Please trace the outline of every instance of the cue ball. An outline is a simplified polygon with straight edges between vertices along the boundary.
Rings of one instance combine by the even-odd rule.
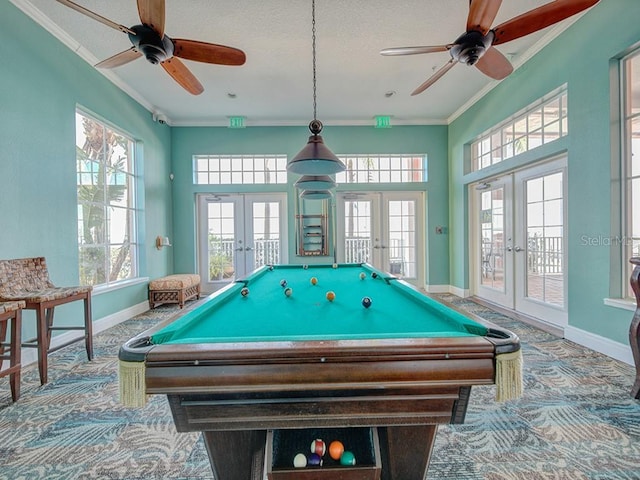
[[[249,295],[249,289],[246,287],[245,287],[241,289],[241,292],[240,292],[243,297],[245,297]]]
[[[363,280],[366,278],[366,274],[363,272],[362,271],[359,275],[359,277],[362,281]]]
[[[316,285],[318,283],[318,279],[315,277],[311,277],[310,282],[312,285]]]
[[[338,264],[337,263],[333,263],[332,267],[335,269],[339,268],[338,267]]]
[[[308,458],[308,465],[313,466],[322,466],[323,461],[321,457],[316,453],[311,453]]]
[[[284,279],[280,281],[280,286],[284,288],[287,286],[287,281]]]
[[[348,466],[352,466],[356,464],[356,460],[355,457],[352,452],[348,451],[346,451],[341,455],[340,460],[340,464],[343,465]]]
[[[321,457],[325,455],[326,451],[326,445],[324,441],[320,439],[316,439],[311,443],[310,450],[313,453],[315,453]]]
[[[295,468],[301,468],[306,467],[307,463],[307,459],[305,455],[303,453],[299,453],[294,457],[293,464]]]
[[[331,458],[337,461],[339,460],[342,455],[344,451],[344,446],[341,442],[336,440],[336,441],[331,442],[330,446],[329,447],[329,454]]]
[[[367,297],[363,297],[362,301],[362,305],[367,309],[371,306],[372,302],[371,298]]]
[[[287,287],[286,289],[285,287],[284,294],[288,297],[290,297],[291,296],[293,291],[291,287]]]
[[[336,296],[334,292],[333,291],[329,291],[326,293],[326,297],[329,302],[333,302],[334,301]]]

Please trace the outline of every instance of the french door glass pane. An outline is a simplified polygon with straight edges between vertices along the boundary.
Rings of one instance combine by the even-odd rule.
[[[277,264],[281,262],[279,257],[280,247],[279,202],[253,202],[253,227],[254,249],[255,254],[254,259],[254,267],[257,268],[267,264]]]
[[[411,200],[407,201],[402,201],[389,201],[388,207],[389,209],[389,264],[387,270],[391,273],[406,278],[417,278],[416,241],[416,208],[415,201]]]
[[[527,244],[526,248],[527,264],[526,294],[528,298],[542,302],[563,307],[564,303],[564,277],[563,212],[564,206],[562,172],[556,173],[526,181],[527,203],[526,207],[527,217]]]
[[[363,263],[370,262],[371,242],[371,201],[345,201],[345,261],[348,263]]]
[[[480,249],[481,253],[480,257],[481,285],[489,287],[501,291],[505,290],[504,273],[504,261],[503,257],[504,247],[504,188],[500,187],[489,191],[482,192],[481,197],[480,223],[481,227],[481,242]]]
[[[207,207],[208,237],[208,253],[209,281],[214,281],[225,280],[233,277],[235,272],[234,267],[235,226],[234,221],[234,203],[228,202],[220,202],[218,203],[208,203]]]

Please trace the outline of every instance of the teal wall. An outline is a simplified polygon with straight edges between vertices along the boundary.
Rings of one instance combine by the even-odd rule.
[[[0,259],[36,256],[46,256],[52,281],[60,286],[78,284],[77,221],[75,147],[75,110],[77,105],[82,106],[129,133],[142,144],[139,166],[144,170],[145,185],[140,195],[145,207],[145,214],[142,219],[145,246],[141,251],[142,276],[158,277],[172,270],[172,259],[169,251],[158,252],[153,245],[154,236],[171,232],[171,189],[169,178],[170,128],[153,122],[150,113],[6,0],[0,0],[0,173]],[[94,296],[93,320],[99,319],[144,301],[146,297],[146,283]],[[56,317],[61,323],[76,323],[81,316],[81,304],[59,307]],[[31,311],[25,314],[25,336],[32,330]]]
[[[305,145],[309,134],[308,127],[253,127],[242,129],[232,129],[217,127],[178,127],[172,129],[172,166],[174,174],[174,256],[175,268],[177,272],[193,271],[196,266],[195,212],[195,197],[197,193],[220,192],[255,191],[255,187],[193,185],[193,156],[197,154],[284,154],[291,158]],[[427,225],[448,225],[448,199],[447,126],[435,126],[401,126],[388,129],[375,129],[371,127],[353,127],[325,126],[322,135],[327,145],[336,154],[418,153],[428,155],[428,181],[426,185],[415,184],[416,188],[427,192]],[[448,285],[448,235],[434,235],[434,228],[427,228],[427,283],[435,285]],[[298,262],[295,256],[293,184],[298,176],[293,176],[285,188],[288,194],[289,248],[289,262]],[[260,191],[282,191],[283,186],[264,186]]]
[[[610,91],[617,86],[610,84],[610,66],[613,59],[640,40],[640,2],[636,0],[603,0],[581,19],[451,124],[449,130],[451,236],[451,252],[464,252],[464,255],[450,255],[451,284],[466,289],[469,283],[467,196],[466,184],[478,179],[481,175],[464,173],[464,145],[488,128],[500,122],[532,102],[564,83],[568,84],[569,118],[569,137],[496,165],[489,171],[494,174],[524,165],[529,161],[568,152],[568,231],[569,325],[626,344],[630,319],[630,312],[605,306],[602,300],[610,296],[610,250],[608,246],[585,246],[582,237],[614,237],[621,232],[611,230],[611,175],[612,155]]]
[[[53,280],[60,285],[77,283],[78,275],[75,175],[74,110],[78,104],[131,134],[141,144],[140,166],[144,174],[142,232],[142,275],[153,278],[174,272],[195,270],[195,193],[239,190],[235,187],[195,187],[192,182],[192,155],[197,154],[247,154],[280,153],[290,157],[301,149],[308,135],[307,127],[251,127],[244,129],[173,127],[154,123],[148,110],[141,106],[6,0],[0,0],[0,163],[0,259],[46,255]],[[569,166],[569,299],[570,325],[625,344],[630,313],[604,306],[603,299],[610,295],[610,249],[606,246],[583,246],[582,235],[610,237],[619,234],[611,229],[611,203],[610,64],[613,58],[640,40],[640,0],[602,0],[593,10],[448,126],[397,126],[384,131],[366,127],[326,126],[322,136],[335,153],[427,153],[428,159],[427,208],[427,284],[468,288],[468,229],[466,185],[481,176],[464,172],[464,146],[477,135],[563,83],[569,84],[570,136],[492,168],[494,174],[567,151]],[[103,318],[146,300],[146,283],[94,296],[94,319]],[[158,251],[153,243],[156,235],[169,235],[175,246]],[[290,235],[293,239],[293,197],[292,180],[288,186]],[[449,235],[434,235],[434,225],[448,226]],[[294,261],[294,242],[290,242],[290,259]],[[264,191],[275,191],[278,187],[264,187]]]

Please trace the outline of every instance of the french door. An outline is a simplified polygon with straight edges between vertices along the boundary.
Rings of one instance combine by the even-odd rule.
[[[567,291],[566,262],[566,157],[558,160],[508,174],[490,182],[471,186],[472,210],[472,252],[474,283],[474,293],[478,296],[510,309],[530,315],[552,325],[563,328],[567,325],[566,295]]]
[[[337,243],[344,246],[338,249],[338,260],[342,262],[355,263],[367,262],[381,270],[386,271],[420,287],[424,286],[424,195],[420,192],[384,192],[380,193],[340,193],[337,198]]]
[[[287,237],[286,206],[286,194],[222,195],[198,195],[198,247],[199,269],[202,280],[202,287],[205,292],[212,292],[263,265],[287,262]]]

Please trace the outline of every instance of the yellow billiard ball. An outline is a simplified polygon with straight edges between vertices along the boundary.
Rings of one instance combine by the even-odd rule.
[[[333,291],[329,291],[326,293],[326,297],[328,301],[332,302],[334,301],[336,296],[334,292]]]

